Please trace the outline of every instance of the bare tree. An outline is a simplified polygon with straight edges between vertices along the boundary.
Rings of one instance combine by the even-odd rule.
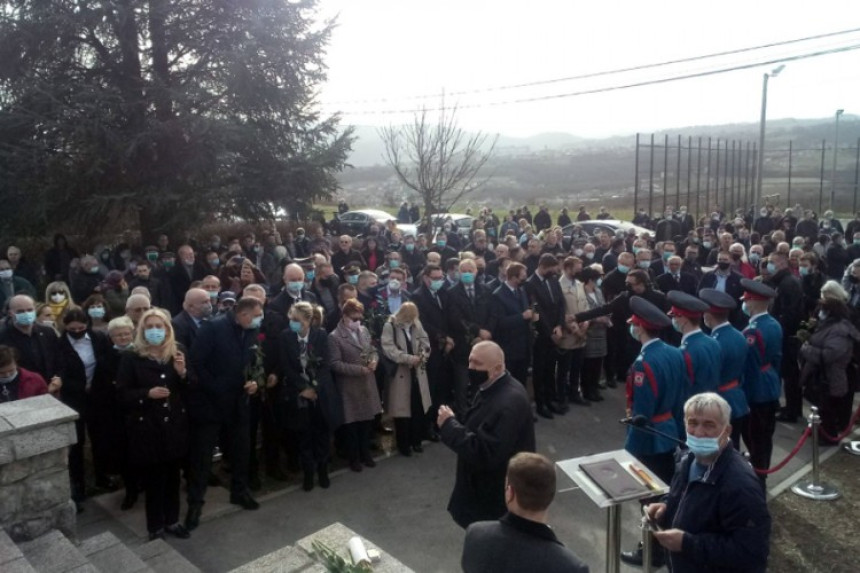
[[[471,134],[464,132],[457,124],[457,108],[446,111],[444,107],[436,121],[429,117],[427,108],[415,115],[411,124],[385,127],[378,131],[385,147],[385,157],[402,183],[419,194],[424,205],[425,216],[447,211],[462,198],[478,189],[486,183],[489,176],[479,177],[479,173],[492,155],[498,138],[482,132]]]

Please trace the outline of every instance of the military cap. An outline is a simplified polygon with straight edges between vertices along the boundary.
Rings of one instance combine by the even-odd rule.
[[[698,318],[709,309],[708,304],[696,297],[683,292],[675,290],[671,291],[667,294],[667,299],[671,306],[670,314],[674,316],[680,316],[690,318]]]
[[[341,270],[344,275],[349,274],[357,274],[361,272],[360,265],[354,262],[350,262],[343,266]]]
[[[708,312],[719,314],[724,314],[729,311],[733,310],[737,308],[737,301],[730,295],[724,292],[711,288],[706,288],[699,291],[699,298],[710,305]]]
[[[764,284],[763,282],[744,278],[740,281],[741,285],[745,292],[742,298],[745,300],[768,300],[774,298],[777,294],[774,289]]]
[[[671,319],[659,308],[652,303],[641,297],[637,296],[630,297],[630,307],[632,314],[630,321],[634,325],[643,327],[649,330],[659,330],[667,327],[671,325]]]
[[[219,294],[219,302],[225,302],[230,301],[236,303],[236,294],[232,291],[224,291]]]

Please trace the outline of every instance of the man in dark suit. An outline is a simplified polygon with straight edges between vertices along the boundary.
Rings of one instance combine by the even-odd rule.
[[[716,258],[717,268],[704,274],[697,288],[697,292],[705,288],[711,288],[728,294],[738,301],[738,308],[730,314],[729,321],[737,328],[742,329],[746,326],[747,318],[740,310],[740,300],[743,295],[744,291],[740,281],[744,278],[741,274],[731,269],[732,259],[728,250],[720,250]]]
[[[622,366],[624,362],[623,358],[627,343],[630,339],[624,321],[627,317],[620,314],[612,316],[612,325],[607,331],[607,353],[604,363],[606,385],[611,388],[615,388],[618,381],[624,381],[627,372]],[[610,301],[626,290],[626,285],[625,281],[628,273],[633,269],[635,263],[634,254],[626,252],[619,255],[617,268],[606,274],[602,284],[602,289],[605,301]]]
[[[588,573],[589,567],[560,542],[548,523],[548,509],[554,497],[556,486],[556,474],[553,462],[539,454],[522,452],[515,455],[508,463],[505,488],[505,501],[508,512],[497,521],[484,521],[474,523],[467,528],[461,563],[464,573],[492,572],[497,573],[535,571],[551,573]]]
[[[362,268],[366,268],[366,263],[358,250],[352,248],[353,242],[352,238],[347,235],[341,235],[338,241],[339,248],[331,255],[331,263],[334,270],[338,275],[341,281],[345,280],[343,270],[350,262],[356,263]]]
[[[437,407],[449,399],[452,390],[450,360],[448,355],[454,348],[454,341],[450,334],[449,320],[452,314],[448,298],[448,292],[444,290],[444,273],[439,265],[429,264],[424,268],[422,275],[423,284],[413,294],[412,300],[418,308],[421,322],[428,335],[431,350],[426,369],[433,403],[430,410],[431,419]],[[434,428],[431,432],[431,439],[439,441]]]
[[[213,309],[209,293],[203,289],[196,288],[188,290],[184,298],[183,310],[171,320],[176,341],[184,346],[186,353],[193,345],[200,325],[212,315]]]
[[[16,350],[16,361],[19,367],[40,374],[48,384],[52,392],[59,390],[62,385],[64,365],[59,350],[55,331],[36,322],[35,301],[29,295],[15,295],[8,300],[8,318],[0,329],[0,343]]]
[[[547,253],[541,256],[536,272],[526,283],[526,291],[532,304],[536,305],[539,318],[536,324],[537,336],[534,346],[532,369],[533,375],[532,379],[537,415],[552,419],[553,413],[564,414],[566,410],[556,401],[563,396],[556,387],[556,371],[559,355],[556,351],[557,343],[562,337],[564,325],[564,297],[557,278],[559,265],[556,256]]]
[[[256,381],[247,379],[248,368],[256,362],[259,331],[263,320],[263,305],[259,299],[245,296],[237,302],[234,309],[207,322],[201,327],[190,352],[191,380],[188,396],[188,409],[192,422],[191,446],[189,455],[191,472],[188,487],[188,510],[185,525],[190,531],[198,526],[211,467],[212,452],[223,429],[228,429],[231,441],[229,445],[232,474],[230,502],[250,510],[258,509],[259,505],[249,493],[249,395],[253,395],[258,389]]]
[[[469,358],[470,374],[479,389],[475,399],[461,421],[456,419],[452,410],[446,405],[439,407],[437,421],[443,442],[458,455],[456,482],[447,508],[457,524],[464,528],[476,521],[498,519],[505,513],[504,487],[507,464],[512,456],[522,451],[533,452],[535,448],[534,426],[528,396],[524,387],[505,371],[505,357],[500,347],[490,340],[476,344],[472,349]]]
[[[664,293],[668,293],[672,291],[680,291],[695,296],[697,291],[697,281],[694,275],[682,270],[683,260],[677,256],[672,256],[668,262],[668,271],[662,275],[658,276],[656,280],[657,288]]]
[[[491,330],[494,341],[498,343],[504,352],[506,367],[513,377],[526,386],[530,357],[531,324],[534,314],[529,305],[528,298],[522,286],[527,280],[527,271],[523,264],[507,260],[502,267],[506,278],[505,282],[495,289],[490,300],[490,314]]]
[[[782,356],[780,374],[783,380],[786,404],[775,417],[778,421],[796,423],[802,415],[803,396],[800,381],[800,373],[797,360],[800,346],[796,334],[803,316],[803,294],[800,279],[794,276],[788,266],[788,257],[780,253],[772,253],[768,265],[773,274],[766,283],[777,291],[769,313],[781,324],[783,334],[782,343]]]
[[[177,252],[179,258],[178,263],[170,269],[168,273],[171,291],[174,299],[170,308],[173,314],[177,314],[179,309],[183,306],[185,294],[189,289],[192,282],[203,280],[208,271],[196,261],[195,254],[191,246],[187,245],[181,245]]]
[[[466,412],[469,384],[468,357],[472,342],[477,339],[488,341],[491,337],[489,322],[489,303],[490,293],[486,287],[477,281],[477,266],[474,260],[466,259],[459,263],[458,269],[460,277],[459,282],[447,291],[453,318],[450,322],[451,334],[455,344],[451,356],[454,375],[454,410],[461,414]]]

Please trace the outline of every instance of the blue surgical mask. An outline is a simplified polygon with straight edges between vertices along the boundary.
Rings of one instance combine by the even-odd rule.
[[[662,256],[663,256],[664,261],[668,261],[673,255],[674,257],[674,252],[670,252],[664,252]]]
[[[346,276],[348,284],[356,285],[358,282],[358,275],[348,275]]]
[[[445,240],[437,240],[436,243],[440,248],[444,248],[446,245],[447,244]]]
[[[644,269],[649,269],[650,267],[650,262],[648,261],[639,261],[637,264],[639,268]]]
[[[697,437],[687,433],[687,438],[686,443],[689,450],[697,457],[709,457],[719,452],[720,448],[719,442],[719,438]]]
[[[315,277],[315,272],[314,270],[310,270],[305,272],[305,276],[307,281],[313,281]]]
[[[289,281],[287,284],[287,290],[292,293],[296,294],[300,293],[304,286],[304,281]]]
[[[249,329],[259,329],[261,326],[263,320],[263,316],[261,314],[261,316],[253,318],[249,326]]]
[[[761,258],[759,254],[755,253],[751,253],[749,256],[749,260],[752,265],[757,265],[760,261]]]
[[[211,267],[216,268],[220,265],[220,259],[216,259],[211,259],[208,261]]]
[[[602,278],[598,278],[596,281],[596,285],[599,289],[602,286],[603,280]]]
[[[709,249],[712,247],[712,242],[708,241],[704,241],[702,244],[704,248]]]
[[[88,314],[91,318],[100,319],[104,318],[106,312],[103,307],[92,307],[87,310]]]
[[[396,259],[391,259],[389,262],[389,267],[390,269],[399,268],[400,266],[400,261]]]
[[[403,246],[405,246],[406,251],[410,252],[414,251],[415,246],[414,243],[407,243]]]
[[[638,254],[638,253],[641,249],[641,247],[635,247],[635,245],[632,249],[634,255]]]
[[[819,310],[818,315],[819,320],[823,321],[827,319],[828,315],[827,311],[823,310]]]
[[[775,274],[777,271],[775,264],[771,262],[768,262],[767,267],[768,272],[771,274]]]
[[[799,267],[799,274],[802,276],[806,276],[810,273],[810,268],[808,267],[803,266]]]
[[[163,343],[166,337],[166,332],[164,328],[157,327],[153,327],[144,330],[144,337],[146,341],[150,344],[155,345],[159,345]]]
[[[465,284],[469,285],[475,283],[475,273],[469,272],[462,272],[460,275],[460,280]]]
[[[289,327],[291,331],[297,334],[299,334],[302,330],[302,326],[303,326],[301,322],[296,320],[290,320],[289,323]]]
[[[678,332],[682,332],[682,329],[676,318],[672,318],[672,325],[674,330]]]
[[[35,310],[33,310],[14,314],[15,320],[16,323],[21,326],[29,326],[34,324],[36,320],[36,314]]]
[[[743,301],[742,304],[742,311],[745,315],[750,316],[750,310],[748,306],[746,301]]]
[[[619,264],[617,266],[618,271],[623,274],[627,274],[628,273],[630,269],[627,265]]]
[[[430,285],[429,289],[433,292],[438,292],[444,286],[444,282],[443,278],[438,280],[431,280]]]
[[[636,326],[631,324],[628,329],[630,335],[634,340],[639,341],[639,334]]]

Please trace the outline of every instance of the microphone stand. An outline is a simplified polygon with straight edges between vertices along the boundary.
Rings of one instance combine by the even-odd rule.
[[[650,422],[645,421],[644,425],[640,425],[634,422],[633,418],[626,418],[619,420],[619,423],[648,434],[663,437],[673,441],[685,449],[687,448],[685,441],[660,431],[650,425]]]

